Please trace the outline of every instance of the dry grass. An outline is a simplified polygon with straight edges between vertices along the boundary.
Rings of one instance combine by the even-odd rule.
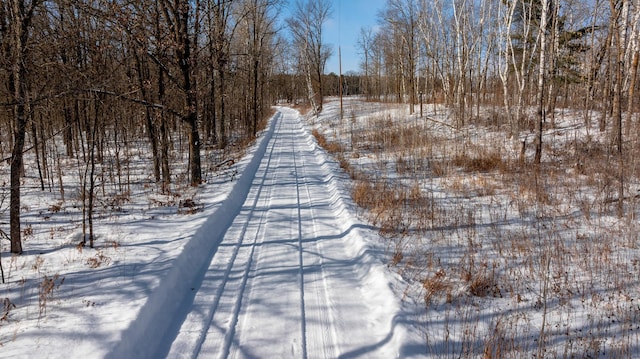
[[[372,224],[378,227],[381,233],[388,236],[400,236],[407,235],[411,231],[422,231],[427,229],[427,224],[432,217],[431,209],[432,205],[429,200],[421,191],[417,184],[411,187],[395,184],[385,181],[369,178],[355,181],[351,194],[354,201],[359,207],[365,210]]]
[[[378,228],[387,240],[389,263],[411,283],[419,283],[419,288],[407,289],[423,301],[427,309],[426,340],[432,354],[460,357],[514,357],[541,352],[547,357],[629,357],[639,339],[631,327],[639,330],[640,310],[633,299],[640,296],[636,276],[640,268],[639,224],[640,166],[636,155],[630,153],[620,162],[609,146],[606,136],[581,138],[575,127],[567,126],[567,130],[547,129],[554,134],[545,138],[543,164],[538,167],[531,166],[533,151],[530,137],[523,148],[522,138],[509,139],[512,134],[503,131],[499,114],[473,121],[474,129],[456,131],[435,123],[422,123],[391,111],[353,117],[352,121],[332,124],[333,139],[319,138],[318,143],[340,142],[333,153],[354,179],[351,195],[367,220]],[[621,177],[625,191],[622,216],[618,214]],[[547,325],[539,326],[544,316]]]
[[[53,299],[54,291],[60,287],[64,282],[64,277],[60,277],[59,274],[55,274],[52,278],[45,275],[43,280],[40,284],[38,289],[39,305],[39,318],[46,316],[47,308],[47,303]]]
[[[481,153],[475,156],[471,156],[465,152],[454,156],[452,162],[454,166],[462,168],[466,172],[488,172],[505,169],[505,165],[500,154],[496,152],[491,152]]]
[[[431,304],[434,299],[445,294],[448,299],[447,301],[450,302],[451,298],[451,292],[452,286],[447,278],[446,272],[442,269],[440,269],[430,277],[426,278],[422,281],[422,285],[424,289],[424,301],[427,306]]]
[[[93,257],[89,257],[86,262],[86,263],[89,267],[94,269],[102,266],[106,266],[110,264],[111,260],[111,258],[107,256],[101,251],[97,251],[95,255]]]
[[[187,198],[178,202],[178,213],[191,215],[196,213],[200,211],[204,208],[204,205],[195,201],[193,198]]]
[[[300,102],[302,103],[297,103],[291,107],[295,108],[298,111],[303,115],[307,115],[312,109],[312,107],[310,103],[308,102]]]
[[[5,297],[2,301],[2,305],[3,307],[2,311],[2,315],[0,318],[0,322],[4,321],[8,321],[11,310],[16,308],[16,306],[9,298]]]
[[[477,272],[471,273],[468,279],[469,283],[469,292],[473,295],[479,297],[493,296],[494,297],[502,297],[502,295],[497,281],[494,272],[487,273],[486,269]]]
[[[337,142],[328,141],[325,136],[316,129],[312,130],[312,134],[316,139],[319,145],[326,150],[329,154],[340,154],[344,152],[344,150],[341,145]]]

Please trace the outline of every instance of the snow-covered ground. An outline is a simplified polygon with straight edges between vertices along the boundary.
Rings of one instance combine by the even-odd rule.
[[[81,211],[76,160],[62,159],[64,194],[53,183],[51,192],[38,190],[38,180],[29,170],[24,181],[24,255],[9,256],[7,242],[2,240],[2,262],[8,283],[0,285],[0,357],[218,357],[365,358],[412,357],[502,357],[595,358],[640,356],[640,262],[638,200],[640,158],[627,158],[624,215],[617,215],[618,187],[615,159],[608,154],[607,133],[598,132],[596,120],[586,127],[583,115],[569,110],[557,111],[555,127],[546,130],[542,176],[525,167],[533,155],[530,132],[510,133],[490,118],[490,112],[457,128],[443,106],[424,105],[424,118],[409,114],[407,105],[373,103],[352,97],[345,100],[344,119],[339,118],[339,101],[330,98],[320,116],[299,117],[292,109],[281,108],[255,143],[239,161],[207,174],[207,183],[197,188],[177,186],[163,195],[149,178],[148,146],[143,143],[127,148],[127,182],[115,188],[100,187],[96,249],[75,247],[80,240]],[[7,185],[0,192],[0,229],[7,230]],[[327,138],[334,162],[311,135],[313,129]],[[8,165],[0,162],[0,183],[8,181]]]
[[[80,211],[76,200],[62,200],[60,194],[27,190],[24,197],[25,254],[11,257],[4,242],[2,258],[7,283],[0,285],[4,316],[0,323],[0,357],[65,358],[147,358],[168,357],[321,358],[376,357],[380,358],[422,356],[427,350],[417,326],[421,307],[400,300],[405,284],[382,264],[382,249],[376,231],[358,221],[340,170],[316,144],[296,111],[281,107],[259,139],[243,159],[196,190],[187,188],[172,198],[146,190],[131,190],[122,198],[114,194],[96,224],[98,238],[96,248],[78,248]],[[25,178],[25,189],[36,183],[34,178]],[[198,211],[179,203],[196,203]],[[3,163],[2,177],[9,171]]]
[[[496,117],[500,112],[484,108],[478,117],[467,117],[460,128],[444,106],[425,105],[422,119],[417,105],[415,114],[409,114],[409,105],[383,104],[350,97],[344,101],[344,118],[340,119],[337,98],[326,104],[321,115],[309,118],[309,123],[326,138],[327,146],[353,178],[352,197],[364,207],[359,213],[385,234],[388,264],[409,282],[403,294],[427,308],[422,322],[428,357],[458,357],[635,358],[640,356],[640,291],[639,202],[638,198],[640,158],[631,155],[625,159],[624,214],[618,215],[619,191],[618,159],[608,151],[610,133],[599,132],[596,113],[588,126],[583,111],[557,110],[554,127],[548,121],[544,136],[543,164],[539,175],[528,165],[533,159],[533,134],[525,127],[514,134]],[[638,151],[631,142],[625,151]]]

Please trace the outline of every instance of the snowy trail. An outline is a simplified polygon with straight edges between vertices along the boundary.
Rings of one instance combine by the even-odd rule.
[[[202,358],[288,358],[407,357],[419,345],[399,322],[400,304],[390,289],[383,267],[372,259],[360,235],[362,230],[346,208],[325,156],[304,128],[296,111],[283,108],[274,118],[259,150],[229,197],[226,212],[214,214],[186,247],[166,281],[169,289],[153,294],[110,357],[131,356],[139,357]]]

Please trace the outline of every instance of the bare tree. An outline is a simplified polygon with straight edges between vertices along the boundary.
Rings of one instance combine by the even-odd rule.
[[[635,101],[635,90],[637,82],[637,75],[640,62],[640,1],[635,0],[633,6],[635,9],[633,13],[633,20],[631,21],[630,38],[627,51],[629,58],[626,60],[629,68],[629,78],[627,100],[627,120],[625,124],[625,135],[630,135],[632,119],[635,111],[634,107]]]
[[[365,94],[367,99],[370,99],[371,95],[371,84],[370,77],[371,79],[370,66],[370,60],[373,55],[372,53],[373,51],[374,34],[372,28],[368,27],[369,28],[361,28],[360,33],[360,37],[358,40],[358,46],[364,59],[362,65],[365,84],[363,85]]]
[[[383,21],[389,24],[400,38],[402,46],[398,54],[402,56],[399,60],[402,64],[402,80],[406,82],[406,86],[401,86],[405,89],[404,93],[408,95],[410,106],[410,113],[414,112],[415,108],[417,88],[415,78],[416,80],[417,54],[418,56],[417,43],[417,39],[419,12],[417,0],[388,0],[385,8],[380,15]]]
[[[180,119],[188,125],[189,137],[189,160],[190,178],[193,185],[201,184],[202,174],[200,154],[201,144],[198,123],[198,111],[196,97],[196,86],[194,72],[196,65],[196,58],[192,56],[193,49],[197,44],[198,33],[192,29],[192,24],[197,24],[200,20],[192,13],[199,8],[199,0],[194,4],[187,0],[164,0],[159,3],[171,33],[174,46],[175,59],[180,70],[182,79],[178,83],[184,95],[184,113]]]
[[[429,1],[427,0],[421,0],[419,28],[419,32],[426,56],[425,63],[430,63],[430,68],[433,85],[432,90],[432,97],[436,96],[435,92],[437,91],[444,95],[445,103],[452,106],[456,103],[456,76],[453,72],[456,68],[455,40],[454,36],[456,32],[451,30],[452,25],[449,15],[453,13],[447,9],[444,1],[440,0]]]
[[[546,69],[547,35],[547,22],[549,11],[549,0],[542,0],[542,7],[540,16],[539,37],[540,46],[539,50],[538,77],[537,83],[538,119],[536,123],[535,152],[534,163],[539,166],[541,162],[542,150],[542,141],[543,127],[546,117],[545,98],[544,89],[545,91]]]
[[[322,111],[322,100],[324,92],[323,81],[323,77],[326,63],[332,52],[329,46],[324,42],[323,33],[323,25],[330,18],[332,10],[329,0],[298,0],[292,17],[288,18],[286,22],[293,36],[294,43],[301,55],[302,66],[304,70],[306,78],[308,91],[308,98],[312,105],[314,112],[318,113]]]
[[[277,19],[275,15],[276,11],[281,5],[281,0],[246,0],[244,6],[244,16],[248,39],[249,46],[248,53],[250,59],[251,73],[251,132],[254,137],[257,133],[259,120],[264,115],[263,101],[260,96],[265,92],[259,90],[265,76],[265,62],[268,48],[275,33],[275,24]]]
[[[23,155],[27,126],[28,92],[27,68],[29,53],[28,44],[34,13],[45,0],[34,0],[30,1],[20,0],[11,0],[3,3],[3,7],[8,6],[3,12],[8,16],[9,32],[9,46],[5,48],[9,52],[4,55],[11,59],[10,66],[9,88],[12,96],[13,107],[14,131],[13,148],[10,163],[10,226],[11,252],[18,254],[22,253],[20,214],[21,186],[20,180],[23,168]]]
[[[210,96],[217,109],[213,112],[214,120],[214,125],[217,129],[216,139],[220,148],[226,148],[228,140],[227,129],[228,124],[227,93],[227,79],[228,67],[230,60],[230,48],[235,26],[232,22],[232,8],[233,0],[216,0],[208,2],[207,20],[208,24],[210,67],[213,73],[218,75],[212,79]]]
[[[622,113],[623,107],[624,83],[624,78],[627,67],[625,64],[625,56],[628,45],[627,37],[629,25],[630,0],[610,0],[611,13],[612,15],[610,20],[613,25],[613,41],[615,53],[613,54],[614,58],[612,73],[613,73],[613,93],[612,110],[613,130],[612,135],[618,158],[618,215],[622,216],[624,208],[624,170]]]
[[[612,113],[612,117],[614,129],[612,142],[615,144],[618,153],[622,153],[622,122],[623,98],[625,63],[625,55],[627,47],[627,37],[629,21],[630,4],[630,0],[610,0],[610,4],[612,16],[610,21],[614,24],[613,30],[613,41],[615,48],[613,67],[613,79],[614,85],[613,90]]]

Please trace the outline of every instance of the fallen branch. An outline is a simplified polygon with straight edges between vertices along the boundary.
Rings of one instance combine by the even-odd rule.
[[[424,118],[430,121],[440,124],[444,126],[446,126],[457,131],[459,130],[455,127],[449,124],[445,123],[441,121],[436,120],[428,116],[424,116]]]
[[[214,165],[213,164],[213,168],[219,168],[227,164],[230,166],[234,164],[235,163],[234,159],[228,159],[218,164]]]
[[[612,198],[614,199],[609,199],[604,202],[605,204],[609,204],[617,202],[621,201],[620,200],[620,198]],[[627,197],[623,197],[622,200],[625,200],[636,199],[640,198],[640,194],[636,194],[638,195]]]

